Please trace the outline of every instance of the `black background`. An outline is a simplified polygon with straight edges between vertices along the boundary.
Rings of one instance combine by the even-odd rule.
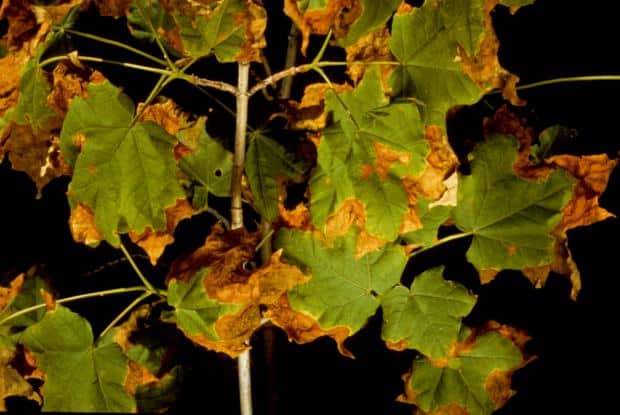
[[[612,334],[617,326],[618,243],[616,239],[620,226],[615,218],[569,232],[569,244],[582,275],[583,287],[577,302],[570,301],[568,280],[552,276],[546,287],[536,290],[519,272],[502,272],[494,282],[480,288],[471,266],[463,259],[468,242],[449,244],[409,265],[404,279],[411,281],[415,274],[448,258],[446,277],[465,283],[479,294],[479,302],[467,320],[472,324],[491,319],[527,330],[533,337],[526,350],[539,358],[513,376],[513,387],[518,393],[496,414],[590,413],[613,400],[615,345]],[[380,315],[376,315],[362,331],[347,342],[356,359],[340,357],[331,339],[320,339],[309,345],[290,344],[281,330],[266,326],[254,335],[252,352],[255,414],[410,414],[412,407],[394,401],[402,389],[401,375],[407,371],[414,353],[387,351],[380,339]],[[134,284],[136,279],[124,261],[108,265],[122,256],[103,243],[97,250],[74,244],[67,229],[68,209],[65,194],[68,178],[57,179],[45,188],[41,199],[35,199],[36,190],[25,174],[11,170],[6,160],[0,168],[0,280],[3,284],[33,264],[44,264],[59,296]],[[502,64],[525,83],[565,76],[620,74],[618,47],[620,24],[611,2],[538,1],[512,15],[507,8],[497,7],[494,13],[494,24],[501,42],[500,56]],[[522,92],[529,105],[518,110],[538,130],[557,123],[577,129],[580,135],[563,150],[575,154],[606,153],[615,157],[620,147],[617,128],[620,81],[561,84]],[[173,411],[236,414],[238,411],[235,361],[219,354],[204,351],[173,335],[171,340],[186,368],[184,385]],[[138,256],[139,264],[153,280],[161,283],[171,258],[202,243],[214,219],[206,214],[180,225],[175,246],[167,250],[158,267],[151,268],[145,258]],[[275,71],[282,66],[288,25],[281,11],[281,1],[267,1],[270,14],[267,55]],[[123,296],[72,304],[71,308],[91,319],[95,331],[102,329],[132,298]],[[450,127],[454,140],[479,134],[481,120],[489,106],[480,104],[468,109]],[[136,100],[143,99],[152,84],[142,72],[127,81],[126,73],[102,66],[105,75],[125,86],[125,90]],[[182,102],[186,109],[198,113],[207,113],[204,96],[185,86],[175,85],[165,92]],[[620,173],[617,169],[602,199],[603,206],[616,214],[620,213]],[[124,21],[94,20],[81,24],[106,36],[124,36]],[[232,120],[214,106],[209,128],[223,136],[234,128]],[[218,66],[205,62],[203,70],[219,78],[234,82],[235,66]],[[272,111],[271,103],[255,103],[250,122],[259,126]],[[98,54],[118,57],[118,50],[98,49]],[[487,104],[499,106],[498,97],[488,97]],[[310,81],[311,75],[296,79],[297,85]],[[311,45],[309,57],[318,46],[319,38]],[[328,52],[336,58],[343,56],[336,50]],[[220,201],[220,209],[227,209],[226,201]],[[255,68],[256,76],[262,76],[260,68]],[[331,73],[337,79],[343,74]]]

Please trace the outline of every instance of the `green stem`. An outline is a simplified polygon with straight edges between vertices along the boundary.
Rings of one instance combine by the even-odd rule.
[[[312,61],[310,65],[316,65],[322,58],[327,48],[332,35],[332,31],[330,30],[326,36],[322,45],[319,51]]]
[[[145,299],[154,294],[150,292],[145,292],[138,297],[133,301],[116,316],[112,321],[99,335],[99,339],[103,338],[118,322],[130,312],[141,302]]]
[[[120,248],[123,253],[131,265],[133,269],[142,282],[147,291],[154,293],[159,295],[159,291],[149,282],[140,270],[122,242],[120,242]]]
[[[143,57],[159,64],[163,66],[167,66],[167,62],[154,56],[135,48],[120,42],[109,39],[88,33],[83,32],[72,29],[64,29],[65,32],[78,36],[90,39],[102,43],[111,45],[127,50]]]
[[[61,304],[90,298],[103,297],[109,295],[123,294],[133,292],[146,291],[145,287],[141,286],[136,286],[132,287],[119,288],[82,294],[78,295],[55,300],[56,303]],[[9,321],[22,315],[47,307],[47,304],[39,304],[22,309],[8,316],[0,321],[0,325],[4,324]]]
[[[112,60],[89,56],[78,56],[77,59],[81,61],[103,63],[126,67],[127,68],[139,70],[146,72],[161,74],[170,76],[175,74],[169,70],[151,67],[132,63]],[[55,62],[66,60],[71,60],[72,58],[67,55],[63,55],[46,59],[38,65],[42,67]]]
[[[413,252],[410,256],[411,257],[415,256],[423,252],[436,248],[436,247],[452,241],[468,237],[474,234],[472,232],[465,232],[451,235],[441,239],[436,242],[431,246]]]
[[[542,86],[564,83],[580,82],[601,81],[620,81],[620,75],[595,75],[591,76],[563,77],[545,80],[519,86],[518,85],[516,89],[520,91],[535,88]]]
[[[261,227],[263,235],[264,235],[260,242],[255,246],[255,252],[261,251],[262,264],[265,264],[271,256],[272,251],[271,244],[271,238],[274,233],[273,229],[268,221],[261,221]]]

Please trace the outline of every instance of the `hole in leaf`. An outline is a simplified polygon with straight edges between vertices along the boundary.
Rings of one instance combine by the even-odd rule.
[[[254,271],[256,268],[256,263],[253,261],[246,261],[242,264],[242,268],[246,271]]]
[[[214,171],[214,175],[217,177],[221,177],[223,174],[222,170],[220,168],[216,168]]]

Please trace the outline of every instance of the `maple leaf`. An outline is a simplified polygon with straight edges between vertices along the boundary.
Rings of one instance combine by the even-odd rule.
[[[499,44],[493,30],[490,13],[498,1],[492,0],[445,0],[433,2],[427,2],[419,9],[404,8],[394,17],[390,46],[393,54],[401,64],[394,69],[391,80],[393,94],[413,98],[420,102],[426,123],[444,127],[447,110],[456,105],[466,105],[475,103],[487,91],[493,88],[503,88],[505,97],[509,98],[514,103],[519,103],[514,88],[518,79],[500,67],[497,55]]]
[[[293,288],[288,294],[288,300],[292,309],[312,318],[320,327],[322,331],[339,328],[347,333],[345,337],[357,332],[375,312],[379,305],[381,295],[397,283],[406,263],[404,252],[399,246],[393,245],[383,246],[380,250],[366,254],[360,258],[355,258],[357,233],[352,231],[343,237],[336,239],[331,246],[325,246],[323,242],[317,239],[310,233],[293,230],[283,229],[278,232],[275,246],[284,250],[285,259],[301,267],[303,271],[311,276],[309,281]],[[344,338],[336,338],[341,343]]]
[[[206,117],[201,117],[194,123],[184,127],[176,134],[180,144],[175,147],[175,153],[179,167],[191,182],[189,186],[192,193],[192,203],[195,209],[208,208],[208,193],[218,196],[228,196],[230,192],[230,183],[232,171],[232,154],[217,141],[209,136],[205,129]]]
[[[266,13],[264,9],[252,1],[238,0],[223,0],[206,6],[195,3],[195,10],[181,10],[172,14],[179,29],[179,34],[183,53],[196,58],[214,54],[219,62],[239,62],[260,61],[261,51],[266,45],[264,37],[264,31],[266,27]]]
[[[120,241],[119,234],[130,231],[141,233],[148,228],[157,231],[166,228],[165,210],[185,195],[175,177],[176,169],[173,153],[175,139],[153,122],[133,122],[134,106],[130,99],[106,81],[100,84],[91,84],[88,89],[88,98],[75,97],[72,101],[61,132],[61,148],[66,161],[74,165],[74,174],[68,191],[70,204],[74,209],[80,202],[93,210],[97,227],[107,241],[116,247]],[[74,144],[74,138],[83,134],[87,140],[81,149]]]
[[[365,231],[384,240],[393,240],[397,235],[406,211],[407,196],[401,180],[407,175],[418,175],[423,169],[428,147],[423,135],[421,123],[416,107],[412,104],[389,104],[382,91],[377,70],[370,70],[356,89],[350,93],[346,92],[338,96],[329,92],[326,101],[327,108],[333,112],[334,124],[324,130],[318,150],[317,166],[310,180],[310,208],[314,225],[322,231],[329,216],[340,210],[347,199],[356,198],[364,206]]]
[[[386,22],[399,5],[400,0],[363,0],[359,1],[345,0],[284,0],[284,12],[290,17],[300,30],[302,37],[301,51],[305,56],[311,33],[325,35],[332,28],[336,39],[341,46],[349,46],[368,33],[376,30]]]
[[[560,170],[568,173],[576,181],[570,199],[563,207],[559,223],[552,229],[551,234],[554,239],[553,248],[553,261],[542,265],[525,267],[522,271],[536,287],[540,287],[544,285],[551,270],[561,275],[569,275],[572,285],[571,297],[575,300],[581,287],[580,274],[573,261],[567,245],[566,231],[579,226],[587,226],[613,216],[613,215],[599,205],[599,198],[606,188],[611,173],[618,164],[618,160],[612,160],[605,154],[581,156],[567,155],[550,155],[540,152],[548,152],[556,138],[564,129],[552,127],[542,132],[539,137],[539,145],[534,145],[535,135],[533,128],[528,126],[526,120],[517,116],[506,107],[502,107],[492,117],[484,121],[485,134],[496,132],[515,135],[519,142],[518,154],[513,166],[515,173],[520,177],[537,180],[545,180],[555,171]],[[488,282],[494,278],[497,271],[486,270],[483,275],[483,281]]]
[[[296,266],[280,262],[281,251],[275,252],[268,262],[254,272],[250,272],[244,269],[244,264],[254,256],[254,247],[258,241],[257,235],[241,230],[226,232],[220,227],[216,225],[203,246],[187,257],[174,262],[168,277],[170,281],[168,299],[169,304],[175,307],[175,320],[180,329],[193,341],[209,349],[223,352],[234,357],[248,348],[247,342],[252,334],[261,324],[261,309],[277,304],[289,289],[307,279]]]
[[[174,321],[187,337],[199,344],[218,351],[225,351],[229,348],[239,347],[241,350],[229,351],[233,355],[244,350],[243,343],[232,345],[228,344],[220,346],[218,342],[220,338],[216,329],[216,323],[225,315],[237,311],[239,306],[232,304],[226,304],[214,299],[209,298],[205,284],[205,279],[209,274],[209,269],[205,268],[198,272],[187,282],[172,279],[168,288],[168,304],[174,307]]]
[[[461,334],[461,343],[456,344],[450,356],[442,361],[433,361],[423,357],[414,360],[411,374],[406,377],[406,395],[400,399],[415,404],[425,412],[438,413],[455,413],[473,415],[488,415],[504,403],[511,394],[510,387],[510,374],[523,364],[523,358],[518,348],[507,338],[493,331],[478,336],[470,334],[470,330],[463,330]]]
[[[398,350],[405,348],[418,350],[426,356],[435,359],[447,356],[449,349],[457,339],[462,326],[461,319],[471,311],[476,301],[475,296],[469,294],[465,287],[453,282],[444,280],[442,276],[443,267],[436,267],[423,273],[414,279],[410,290],[401,285],[397,285],[381,296],[381,304],[383,315],[382,337],[390,344],[398,344]]]
[[[275,141],[258,132],[250,134],[246,160],[246,173],[256,209],[261,216],[271,221],[275,220],[278,215],[277,205],[282,191],[282,185],[285,180],[300,181],[303,177],[305,166],[295,161],[293,156]]]
[[[454,218],[457,227],[473,235],[472,243],[467,252],[467,258],[477,269],[517,269],[548,264],[552,261],[553,239],[550,232],[560,222],[562,210],[570,198],[574,183],[570,176],[560,171],[554,172],[544,181],[525,180],[518,177],[511,167],[516,159],[517,142],[511,137],[497,135],[489,139],[486,143],[478,145],[472,154],[471,175],[459,178],[458,203],[454,211]],[[519,199],[509,196],[519,194]]]
[[[58,304],[55,309],[47,312],[41,321],[27,328],[20,337],[20,341],[34,354],[37,364],[45,374],[45,395],[43,411],[110,412],[131,412],[135,410],[135,403],[133,399],[123,387],[128,371],[128,362],[119,346],[115,343],[101,345],[93,344],[93,334],[89,323],[79,315]],[[67,394],[67,385],[72,385],[72,393]]]

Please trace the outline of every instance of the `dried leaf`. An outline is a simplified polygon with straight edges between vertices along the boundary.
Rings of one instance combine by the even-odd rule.
[[[161,231],[154,232],[150,227],[142,234],[138,235],[133,232],[128,232],[132,241],[146,251],[152,265],[155,265],[167,246],[174,242],[174,232],[179,222],[192,216],[196,213],[189,202],[185,199],[178,199],[175,205],[170,207],[165,210],[166,216],[166,229]]]
[[[305,204],[301,203],[295,206],[293,210],[286,209],[282,200],[278,201],[278,209],[279,215],[282,220],[286,226],[299,229],[308,230],[312,229],[310,213],[308,208]]]
[[[183,116],[173,100],[169,99],[166,99],[161,102],[149,105],[145,108],[143,103],[138,104],[137,113],[141,114],[140,119],[142,121],[152,121],[164,129],[168,134],[175,135],[179,132],[182,123],[186,125],[185,117]]]
[[[284,12],[296,25],[299,29],[302,35],[302,43],[301,50],[302,54],[306,55],[310,34],[316,34],[325,35],[335,23],[341,11],[345,7],[349,9],[353,8],[354,0],[330,0],[324,1],[321,8],[308,9],[304,10],[299,10],[299,4],[297,0],[284,0]]]
[[[245,31],[245,41],[235,58],[236,62],[261,62],[262,50],[267,44],[264,34],[267,23],[267,14],[264,8],[251,0],[248,0],[247,9],[242,17],[236,18],[244,21]]]
[[[519,78],[501,67],[498,57],[499,43],[493,28],[491,13],[497,4],[501,3],[501,0],[485,0],[483,10],[484,17],[483,22],[483,33],[477,53],[471,56],[460,44],[458,50],[458,54],[463,72],[467,74],[479,87],[485,90],[498,89],[502,91],[503,97],[514,105],[524,105],[526,102],[519,98],[516,89]]]
[[[365,35],[352,45],[346,47],[346,58],[347,62],[351,62],[356,61],[365,63],[349,64],[347,68],[347,73],[356,85],[361,80],[369,62],[378,61],[392,61],[394,60],[389,47],[389,41],[390,33],[387,27],[382,27],[377,30]],[[389,78],[393,69],[393,65],[380,65],[380,74],[381,82],[385,91],[389,94]]]
[[[281,328],[287,333],[289,339],[301,344],[309,343],[320,337],[326,336],[330,337],[335,341],[339,351],[343,355],[349,357],[354,357],[344,346],[345,340],[350,336],[351,330],[347,327],[335,327],[323,330],[315,319],[303,313],[291,309],[287,296],[285,295],[280,298],[278,303],[271,305],[265,313],[265,317],[270,319],[272,323]]]
[[[91,209],[87,206],[79,202],[74,210],[72,208],[69,220],[69,226],[74,240],[91,246],[95,246],[104,238],[100,231],[96,227],[94,215]]]
[[[327,93],[331,88],[327,83],[314,83],[305,87],[303,96],[301,102],[292,101],[288,101],[286,113],[289,123],[290,128],[302,130],[319,131],[325,128],[327,120],[327,113],[325,110],[325,97]],[[332,84],[335,92],[339,94],[352,89],[350,85],[346,84]]]
[[[5,398],[19,396],[34,401],[39,404],[43,403],[41,395],[34,390],[32,386],[18,370],[12,365],[19,351],[0,343],[0,411],[6,411]],[[21,351],[23,354],[23,347]]]
[[[66,114],[73,98],[77,96],[86,99],[88,95],[87,89],[88,83],[101,83],[106,79],[99,71],[88,69],[81,69],[71,65],[62,62],[54,67],[52,74],[53,79],[51,91],[47,98],[48,104],[63,118]]]
[[[0,286],[0,311],[4,310],[4,309],[17,295],[21,290],[24,283],[25,274],[21,273],[11,281],[9,287]]]
[[[117,17],[124,17],[128,10],[133,0],[94,0],[97,7],[100,15],[104,16]]]

